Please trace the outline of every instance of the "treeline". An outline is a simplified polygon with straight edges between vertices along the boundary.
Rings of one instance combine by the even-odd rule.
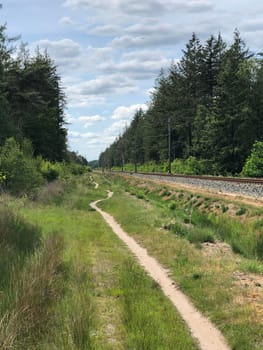
[[[235,31],[232,45],[227,46],[220,35],[211,37],[203,44],[194,33],[187,44],[180,62],[172,64],[168,72],[161,71],[159,76],[147,111],[138,110],[135,115],[129,127],[100,156],[99,162],[102,167],[122,167],[129,162],[136,165],[155,163],[164,164],[170,158],[174,164],[194,164],[199,173],[222,174],[239,174],[255,142],[263,140],[263,65],[262,60],[251,54],[240,36],[239,32]]]
[[[37,188],[46,181],[50,181],[59,178],[64,178],[70,174],[79,174],[84,172],[84,167],[88,164],[86,159],[80,155],[67,149],[67,135],[64,111],[66,102],[60,79],[55,66],[47,53],[41,53],[38,49],[35,55],[31,55],[24,44],[17,48],[16,38],[9,38],[6,33],[6,27],[1,25],[0,30],[0,190],[6,190],[14,194],[35,193]]]
[[[56,71],[56,68],[47,53],[41,53],[38,51],[35,56],[31,56],[23,44],[18,51],[14,45],[15,38],[7,38],[5,25],[0,27],[0,146],[2,146],[7,138],[14,137],[20,144],[25,137],[31,141],[34,151],[34,155],[40,155],[44,158],[53,161],[61,161],[66,158],[67,151],[65,121],[64,117],[65,97],[60,82],[60,78]]]

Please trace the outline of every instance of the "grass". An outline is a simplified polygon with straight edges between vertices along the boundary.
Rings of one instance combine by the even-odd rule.
[[[98,213],[88,210],[90,201],[105,197],[109,182],[106,178],[99,179],[100,185],[98,190],[94,189],[93,179],[88,176],[78,180],[72,189],[60,194],[57,201],[57,190],[53,188],[45,193],[46,201],[26,202],[17,202],[12,199],[6,205],[21,214],[29,226],[37,229],[36,245],[32,245],[33,251],[28,252],[19,277],[13,289],[17,295],[12,307],[7,303],[8,314],[3,310],[2,314],[0,338],[1,349],[72,350],[116,350],[137,349],[166,350],[173,349],[176,343],[181,349],[198,350],[184,323],[170,303],[163,295],[156,284],[145,274],[125,247],[106,225]],[[5,292],[7,302],[11,297],[8,288]]]
[[[162,294],[157,284],[150,278],[142,270],[134,261],[134,259],[129,258],[124,260],[118,274],[121,291],[120,296],[123,323],[128,335],[126,349],[138,349],[142,350],[155,349],[172,349],[176,346],[179,349],[196,349],[190,337],[186,336],[183,323],[175,312],[173,307]]]
[[[240,267],[242,271],[252,273],[259,274],[263,275],[263,263],[257,260],[245,260],[241,263]]]
[[[223,214],[220,204],[213,205],[219,199],[207,198],[198,198],[202,203],[197,209],[191,203],[195,197],[172,189],[171,201],[176,201],[177,207],[173,211],[169,207],[169,200],[163,198],[160,186],[150,182],[144,186],[150,190],[147,194],[148,201],[140,200],[128,193],[136,193],[138,185],[142,191],[144,180],[125,180],[116,176],[111,179],[112,183],[111,188],[115,193],[112,199],[100,204],[104,209],[112,214],[127,232],[131,235],[165,266],[169,268],[173,276],[182,289],[189,295],[197,307],[210,317],[227,338],[233,349],[244,350],[258,350],[263,348],[263,328],[262,324],[263,300],[261,292],[255,294],[253,288],[244,288],[235,277],[235,271],[262,272],[256,249],[259,245],[256,240],[258,236],[253,228],[251,217],[260,213],[247,208],[248,221],[235,219],[235,213],[232,218],[230,209]],[[227,253],[219,254],[215,251],[211,253],[202,247],[202,242],[213,242],[220,239],[231,244],[233,249],[243,255]],[[210,211],[204,207],[209,203]],[[231,207],[229,203],[224,203],[224,205]]]
[[[11,349],[28,349],[41,339],[44,335],[46,330],[50,325],[53,315],[50,308],[57,300],[60,296],[62,292],[60,281],[62,277],[62,262],[60,253],[62,249],[62,238],[57,234],[50,235],[42,241],[40,228],[27,222],[24,218],[14,214],[10,209],[6,209],[0,208],[0,245],[1,257],[0,261],[1,281],[0,334],[0,348],[4,350]]]

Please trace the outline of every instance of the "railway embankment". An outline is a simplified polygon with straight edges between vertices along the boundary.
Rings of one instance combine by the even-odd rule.
[[[203,178],[182,176],[167,176],[160,174],[131,173],[131,175],[135,177],[146,178],[159,181],[170,183],[176,183],[188,186],[211,190],[224,193],[254,197],[258,199],[263,199],[263,182],[259,181],[247,180],[246,181],[235,179],[228,180],[224,178],[221,180],[220,178],[216,179],[214,177],[210,179],[207,177]]]

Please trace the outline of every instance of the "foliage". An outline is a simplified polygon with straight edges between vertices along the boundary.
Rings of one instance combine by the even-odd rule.
[[[58,167],[54,164],[48,161],[44,161],[42,158],[40,161],[40,171],[43,177],[48,181],[52,181],[56,180],[59,176],[59,171]]]
[[[182,58],[178,63],[172,65],[168,71],[161,70],[156,82],[147,111],[138,110],[135,114],[130,126],[100,155],[99,163],[102,168],[120,167],[125,170],[127,164],[133,164],[133,169],[140,169],[152,163],[152,171],[168,171],[155,165],[167,162],[170,138],[170,156],[175,172],[189,174],[239,174],[255,140],[263,140],[263,100],[262,96],[263,80],[263,61],[250,56],[238,31],[234,31],[233,44],[227,46],[220,34],[216,37],[212,36],[203,44],[194,33],[186,45]]]
[[[262,142],[256,141],[258,142],[255,142],[252,148],[250,156],[247,159],[242,170],[242,174],[243,176],[254,177],[263,177],[263,142],[261,141]]]
[[[34,193],[36,189],[43,181],[41,176],[38,171],[37,164],[36,160],[27,153],[24,147],[23,151],[23,144],[28,149],[28,143],[23,143],[21,148],[18,143],[12,137],[6,140],[4,146],[0,150],[0,169],[2,176],[2,188],[6,189],[12,193],[21,195],[27,193]]]

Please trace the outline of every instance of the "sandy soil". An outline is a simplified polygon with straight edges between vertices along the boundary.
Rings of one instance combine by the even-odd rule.
[[[188,326],[193,337],[197,339],[201,350],[230,350],[230,348],[227,344],[226,341],[218,329],[213,325],[209,319],[205,317],[196,309],[188,298],[181,292],[176,284],[169,276],[169,271],[165,269],[152,257],[148,255],[147,250],[143,248],[131,237],[126,233],[110,214],[107,213],[98,208],[96,204],[106,199],[101,199],[90,204],[92,208],[98,211],[112,229],[115,234],[124,242],[136,257],[140,263],[151,277],[158,283],[163,292],[171,301],[177,309]],[[113,192],[108,191],[108,198],[112,198]]]

